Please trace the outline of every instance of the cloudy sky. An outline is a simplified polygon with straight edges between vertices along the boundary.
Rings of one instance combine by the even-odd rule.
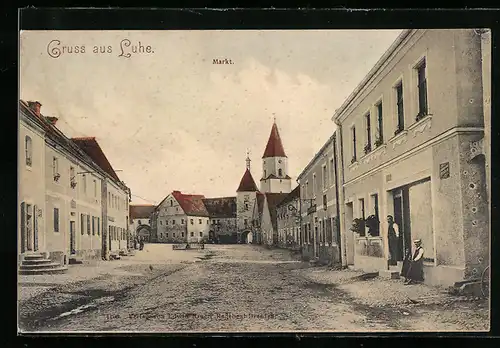
[[[58,126],[67,136],[95,136],[121,179],[132,189],[133,203],[157,203],[173,190],[213,197],[233,195],[245,170],[245,157],[248,148],[252,162],[252,173],[257,184],[261,176],[261,159],[275,116],[289,161],[289,169],[294,185],[297,176],[335,129],[331,116],[396,38],[401,30],[373,31],[151,31],[131,32],[121,31],[93,32],[87,31],[21,32],[21,99],[41,101],[43,115],[59,117]],[[151,53],[133,53],[131,49],[140,45],[151,46]],[[213,65],[213,58],[230,59],[233,64]],[[105,48],[105,53],[94,53],[94,46]],[[121,41],[129,39],[131,44],[127,47]]]

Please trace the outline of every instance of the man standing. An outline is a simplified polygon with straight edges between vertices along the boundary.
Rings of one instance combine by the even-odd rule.
[[[390,256],[389,263],[391,265],[397,265],[398,254],[399,240],[399,229],[398,225],[394,222],[394,218],[390,215],[387,216],[388,226],[388,234],[389,252]]]

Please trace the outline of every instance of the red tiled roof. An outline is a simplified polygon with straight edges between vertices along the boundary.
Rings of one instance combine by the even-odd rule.
[[[186,215],[195,216],[201,216],[208,217],[209,215],[204,203],[202,200],[206,198],[202,195],[192,195],[184,194],[179,191],[173,191],[172,194],[177,201],[180,205]]]
[[[268,142],[263,155],[262,158],[271,157],[287,157],[284,151],[284,150],[278,130],[276,123],[273,123],[272,129],[269,137]]]
[[[253,178],[249,169],[247,168],[240,182],[237,192],[251,192],[258,191],[258,189]]]
[[[83,150],[100,168],[106,172],[113,178],[118,181],[120,181],[114,170],[105,155],[95,138],[96,137],[78,137],[76,138],[71,138],[71,140]]]
[[[146,205],[130,205],[129,207],[130,219],[145,218],[149,218],[154,211],[156,206],[152,205],[148,205],[144,204]]]
[[[235,218],[236,216],[237,205],[236,202],[236,197],[223,197],[219,198],[213,198],[203,199],[203,202],[211,218]]]

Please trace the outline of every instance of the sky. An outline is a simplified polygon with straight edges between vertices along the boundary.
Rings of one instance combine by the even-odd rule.
[[[22,31],[20,39],[20,98],[40,101],[42,115],[58,117],[57,127],[69,137],[94,136],[119,176],[132,191],[132,204],[157,204],[173,190],[210,197],[234,196],[246,166],[245,159],[248,150],[251,158],[251,172],[258,186],[262,173],[262,156],[275,118],[288,159],[289,171],[294,188],[296,178],[336,129],[331,117],[398,36],[402,30],[329,30],[242,31]],[[233,64],[213,64],[213,59],[228,59]]]

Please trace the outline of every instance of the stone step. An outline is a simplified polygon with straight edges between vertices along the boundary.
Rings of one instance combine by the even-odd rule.
[[[66,267],[58,265],[60,266],[56,268],[42,269],[21,269],[19,270],[19,274],[24,275],[32,275],[53,274],[60,274],[64,273],[69,269]]]
[[[399,279],[400,275],[400,272],[391,270],[380,270],[379,273],[379,277],[387,279]]]
[[[43,264],[47,264],[52,263],[52,260],[50,259],[32,259],[28,260],[24,260],[22,261],[22,265],[28,265]]]
[[[20,269],[25,270],[44,269],[52,269],[62,266],[58,263],[50,262],[51,263],[33,264],[21,264]]]
[[[45,255],[41,254],[26,254],[23,259],[26,260],[35,260],[46,259]]]

